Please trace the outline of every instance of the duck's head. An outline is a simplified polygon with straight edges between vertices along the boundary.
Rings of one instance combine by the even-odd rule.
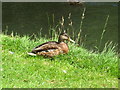
[[[58,42],[70,41],[74,43],[76,42],[70,38],[67,34],[67,33],[64,32],[60,34],[59,37]]]

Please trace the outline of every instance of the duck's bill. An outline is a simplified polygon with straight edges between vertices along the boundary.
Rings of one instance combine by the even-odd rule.
[[[71,39],[68,40],[72,42],[75,43],[75,41]]]

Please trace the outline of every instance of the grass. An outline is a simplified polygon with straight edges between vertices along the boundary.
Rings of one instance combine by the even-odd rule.
[[[2,87],[5,88],[118,88],[118,78],[117,80],[118,72],[118,58],[116,54],[116,53],[111,46],[111,44],[106,45],[106,47],[104,51],[100,53],[89,51],[85,49],[82,47],[75,45],[71,43],[68,43],[69,45],[70,50],[68,54],[62,55],[57,56],[52,59],[48,58],[45,58],[41,56],[33,57],[35,56],[29,56],[28,57],[27,52],[29,52],[36,46],[44,42],[49,41],[50,41],[50,39],[42,38],[36,38],[32,40],[31,40],[29,36],[21,36],[17,35],[13,36],[14,35],[10,36],[4,34],[0,34],[0,43],[2,43],[2,67],[1,72],[2,70]],[[55,40],[57,39],[52,39]]]

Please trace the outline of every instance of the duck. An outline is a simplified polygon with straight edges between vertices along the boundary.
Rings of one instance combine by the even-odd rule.
[[[32,50],[32,51],[27,54],[33,56],[39,56],[37,55],[47,57],[52,57],[56,56],[60,54],[67,54],[69,52],[69,48],[66,42],[64,41],[70,41],[74,43],[76,42],[70,38],[66,32],[62,32],[59,36],[58,41],[49,41],[39,45]]]

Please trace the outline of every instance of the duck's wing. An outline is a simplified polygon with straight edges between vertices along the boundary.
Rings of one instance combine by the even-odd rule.
[[[51,57],[61,54],[63,52],[59,49],[50,49],[47,51],[38,52],[36,55],[41,55],[47,57]]]
[[[61,47],[58,46],[58,42],[52,41],[48,42],[47,42],[40,45],[36,47],[31,51],[34,53],[35,53],[43,51],[48,51],[53,49],[57,49]]]

